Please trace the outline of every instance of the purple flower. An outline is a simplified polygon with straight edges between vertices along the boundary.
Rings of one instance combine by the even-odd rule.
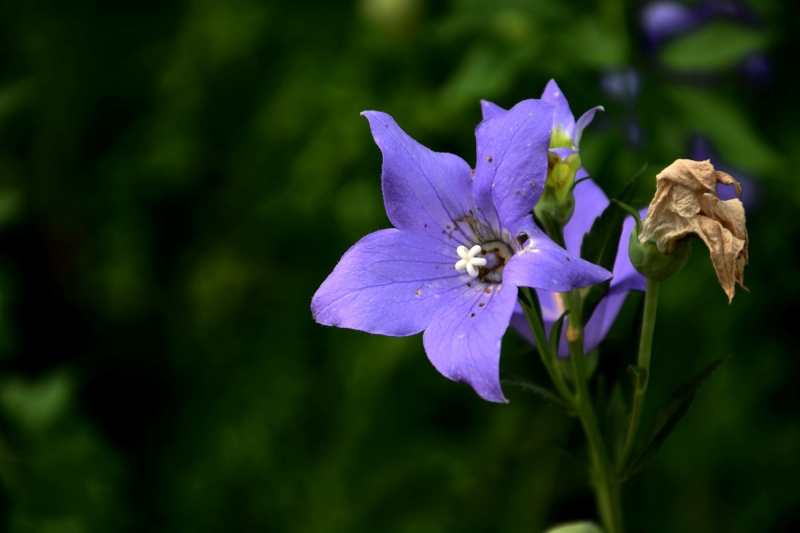
[[[632,216],[625,219],[613,271],[613,278],[608,292],[598,305],[584,329],[584,353],[588,353],[596,348],[608,333],[616,318],[629,291],[634,290],[645,291],[646,279],[633,268],[628,255],[628,238],[635,223]],[[600,215],[610,202],[601,189],[591,180],[585,180],[577,185],[574,191],[575,201],[575,213],[564,229],[566,250],[578,256],[583,238],[590,229],[596,217]],[[536,290],[542,310],[542,316],[548,338],[553,325],[565,310],[563,298],[560,294],[543,290]],[[535,344],[521,307],[517,306],[512,319],[512,326],[530,342]],[[564,328],[559,345],[559,355],[563,357],[569,354]],[[646,208],[640,212],[645,217]]]
[[[622,103],[630,105],[634,104],[641,90],[641,77],[638,71],[632,68],[624,68],[622,69],[609,69],[601,75],[600,85],[604,93],[610,97]]]
[[[642,28],[648,43],[654,46],[661,43],[670,38],[685,32],[697,26],[704,21],[697,9],[674,1],[658,1],[650,4],[642,9],[640,16]]]
[[[480,396],[491,401],[506,402],[499,381],[500,343],[517,301],[517,288],[523,286],[559,292],[598,283],[611,277],[608,271],[577,258],[556,245],[537,228],[530,213],[541,194],[545,180],[553,110],[545,101],[525,100],[501,116],[484,120],[476,129],[477,163],[473,174],[465,160],[450,154],[433,152],[406,135],[389,115],[374,111],[364,112],[383,157],[382,185],[386,212],[394,227],[365,236],[347,252],[313,297],[311,308],[316,322],[392,336],[408,336],[424,331],[423,342],[430,361],[445,377],[470,384]]]

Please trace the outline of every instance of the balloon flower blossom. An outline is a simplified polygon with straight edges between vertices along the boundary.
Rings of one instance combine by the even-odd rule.
[[[633,217],[627,217],[624,224],[613,270],[613,278],[608,292],[598,305],[584,329],[584,353],[594,350],[605,337],[613,324],[630,289],[645,291],[646,282],[644,276],[635,270],[628,257],[628,239],[634,224]],[[591,123],[597,110],[604,110],[600,105],[587,111],[576,121],[566,98],[554,80],[550,80],[541,99],[554,105],[553,132],[549,151],[558,155],[564,161],[573,154],[577,154],[583,130]],[[573,216],[563,229],[567,251],[578,256],[584,235],[589,232],[594,221],[608,206],[609,200],[600,188],[589,178],[577,184],[574,189],[575,207]],[[564,300],[558,292],[539,289],[537,293],[542,310],[542,317],[548,337],[553,326],[565,310]],[[511,323],[530,343],[534,341],[521,307],[517,304]],[[483,101],[482,105],[484,118],[502,116],[507,112],[497,105]],[[559,355],[567,356],[569,351],[564,328],[559,346]],[[582,166],[578,169],[575,177],[579,179],[590,176]]]
[[[499,380],[500,341],[510,322],[520,286],[555,292],[567,291],[608,280],[610,272],[574,256],[555,244],[535,225],[531,211],[542,193],[547,175],[553,106],[540,100],[524,100],[501,116],[486,119],[476,128],[477,162],[474,172],[463,159],[451,154],[432,152],[409,137],[387,113],[365,111],[374,139],[383,153],[382,186],[386,212],[394,228],[377,231],[361,239],[347,252],[313,297],[311,310],[318,323],[392,336],[408,336],[424,331],[423,342],[428,357],[438,371],[452,380],[467,383],[482,397],[490,401],[506,402]]]

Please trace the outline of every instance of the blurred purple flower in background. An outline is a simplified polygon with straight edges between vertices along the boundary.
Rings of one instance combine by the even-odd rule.
[[[517,303],[517,286],[562,292],[608,280],[610,273],[563,250],[535,226],[531,211],[544,190],[554,110],[551,105],[540,100],[525,100],[508,111],[486,119],[476,129],[477,163],[473,174],[465,160],[451,154],[433,152],[410,138],[388,114],[372,111],[365,112],[375,140],[383,153],[382,185],[386,212],[395,228],[381,230],[364,237],[347,252],[313,297],[311,308],[316,322],[390,336],[406,336],[425,331],[423,338],[426,353],[437,370],[450,379],[470,384],[481,397],[494,402],[506,402],[499,381],[500,344]]]
[[[764,87],[772,83],[773,76],[773,72],[770,60],[765,53],[755,53],[748,56],[741,64],[740,70],[744,78],[753,85],[760,87]]]
[[[621,103],[628,105],[635,103],[640,91],[641,85],[641,77],[635,69],[631,68],[625,68],[606,71],[601,75],[601,88],[606,95]]]
[[[654,48],[675,37],[681,35],[710,21],[726,19],[749,25],[756,25],[760,22],[757,14],[748,6],[739,2],[728,0],[707,0],[691,6],[672,0],[663,0],[651,3],[643,8],[640,15],[640,20],[646,43],[649,48]]]
[[[692,5],[688,5],[672,0],[661,0],[649,4],[640,11],[640,23],[642,29],[645,49],[651,53],[656,53],[666,44],[676,38],[686,35],[703,26],[720,21],[729,21],[739,25],[758,29],[763,25],[757,12],[744,3],[731,0],[708,0]],[[772,68],[768,58],[763,52],[754,52],[741,59],[738,71],[750,83],[757,86],[767,86],[772,81]]]
[[[760,193],[757,182],[752,176],[724,162],[718,155],[709,141],[703,137],[697,136],[691,142],[690,151],[690,158],[699,161],[710,160],[715,169],[728,173],[736,179],[742,185],[742,195],[741,200],[747,212],[757,208],[760,202]],[[732,185],[725,185],[717,184],[717,193],[720,199],[724,200],[728,200],[736,197],[735,187]]]
[[[606,96],[622,104],[625,110],[624,116],[619,117],[624,135],[628,143],[633,147],[638,149],[643,146],[645,138],[642,127],[636,116],[636,105],[641,89],[641,75],[635,68],[624,68],[622,69],[612,69],[602,73],[600,80],[601,89]]]

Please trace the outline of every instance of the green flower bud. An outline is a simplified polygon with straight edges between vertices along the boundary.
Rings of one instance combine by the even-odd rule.
[[[653,241],[639,242],[639,223],[633,229],[630,236],[628,251],[631,262],[638,272],[655,281],[665,281],[681,271],[687,262],[691,253],[691,245],[688,237],[677,241],[673,250],[669,254],[664,254],[659,251],[657,246]]]
[[[546,226],[563,228],[570,219],[574,211],[575,202],[573,194],[576,173],[581,168],[581,160],[578,152],[571,153],[564,159],[558,154],[551,151],[548,155],[548,172],[544,190],[541,198],[535,207],[534,212],[539,220]]]

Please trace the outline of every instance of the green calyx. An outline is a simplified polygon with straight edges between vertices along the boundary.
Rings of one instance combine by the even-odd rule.
[[[691,244],[687,238],[678,241],[672,252],[668,254],[664,254],[659,251],[656,244],[651,241],[640,242],[638,237],[639,224],[631,232],[628,251],[631,262],[636,270],[648,278],[659,282],[667,280],[682,270],[691,255]]]
[[[551,137],[550,145],[550,149],[561,148],[575,149],[576,148],[572,139],[569,134],[565,133],[560,125],[552,130]]]
[[[544,190],[541,198],[535,207],[534,212],[539,220],[544,221],[546,225],[553,225],[563,228],[570,219],[574,211],[575,203],[573,193],[576,173],[581,166],[580,155],[576,152],[563,159],[556,153],[548,152],[548,172]]]

